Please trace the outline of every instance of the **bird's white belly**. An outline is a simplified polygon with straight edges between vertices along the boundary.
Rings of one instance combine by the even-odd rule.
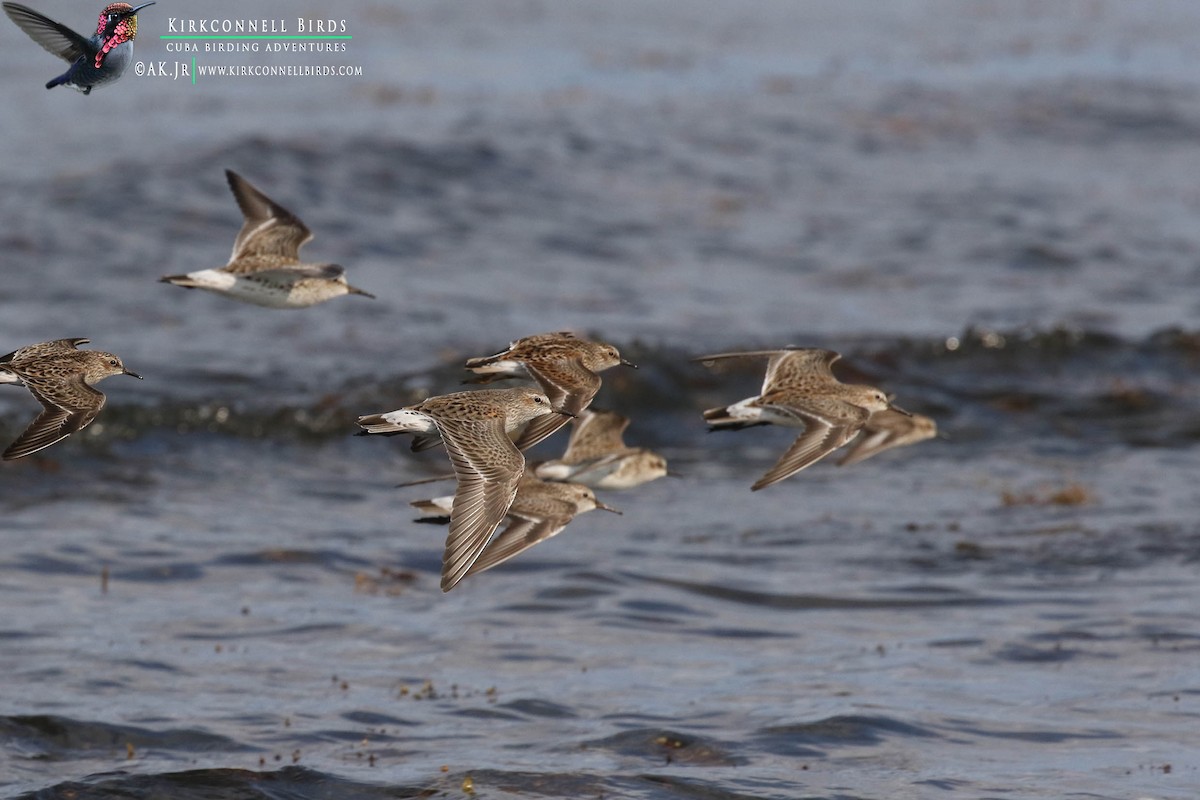
[[[575,465],[569,465],[559,460],[541,463],[535,469],[535,476],[543,480],[562,481],[570,479],[574,473],[578,471],[579,467]]]
[[[249,275],[238,275],[219,270],[203,270],[187,274],[196,288],[206,289],[240,301],[266,307],[284,309],[307,307],[328,298],[320,293],[307,290],[304,286],[293,283],[265,280]],[[336,294],[330,291],[329,296]]]

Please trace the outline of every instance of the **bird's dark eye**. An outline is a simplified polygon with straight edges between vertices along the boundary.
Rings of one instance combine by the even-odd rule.
[[[540,397],[535,397],[534,399],[536,403],[541,404],[543,403],[543,399]]]
[[[114,366],[114,367],[118,365],[118,361],[115,359],[110,359],[109,362],[110,366]]]

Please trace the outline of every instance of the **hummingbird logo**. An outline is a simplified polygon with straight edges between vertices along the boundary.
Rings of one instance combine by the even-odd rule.
[[[4,1],[2,5],[6,14],[29,36],[44,49],[70,63],[68,71],[45,84],[47,89],[60,85],[71,86],[86,95],[96,86],[116,80],[121,76],[133,59],[133,42],[137,34],[137,12],[155,2],[147,2],[135,7],[127,3],[110,3],[100,12],[95,33],[88,39],[70,28],[18,3]]]

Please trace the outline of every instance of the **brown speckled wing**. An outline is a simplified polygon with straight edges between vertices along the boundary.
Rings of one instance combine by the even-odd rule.
[[[769,359],[761,393],[764,395],[777,389],[801,385],[812,385],[835,381],[831,368],[832,364],[840,358],[840,354],[832,351],[820,349],[797,349],[779,351]]]
[[[472,383],[488,383],[495,380],[517,376],[517,372],[491,372],[488,367],[502,361],[525,364],[532,360],[553,360],[559,358],[566,358],[577,352],[578,337],[569,332],[557,332],[531,335],[512,341],[506,349],[489,356],[470,358],[465,363],[465,368],[482,373],[466,382]]]
[[[514,355],[525,356],[535,356],[539,349],[549,346],[565,345],[571,347],[580,341],[579,337],[571,331],[553,331],[534,334],[518,338],[510,343],[509,352]]]
[[[16,440],[6,449],[1,457],[5,460],[13,460],[24,457],[50,446],[91,423],[104,406],[106,396],[85,383],[81,375],[77,374],[66,380],[57,379],[27,378],[25,384],[45,409]]]
[[[448,592],[462,579],[483,551],[496,528],[504,518],[516,495],[518,483],[524,471],[524,457],[505,434],[503,417],[482,420],[438,420],[438,425],[458,481],[454,498],[449,532],[443,557],[441,589]]]
[[[236,239],[227,269],[231,272],[259,270],[290,263],[298,263],[300,246],[312,239],[313,234],[298,217],[276,203],[239,175],[231,170],[225,170],[229,185],[245,218],[244,223]]]
[[[80,416],[60,409],[45,409],[30,425],[3,453],[2,460],[15,460],[32,454],[56,443],[80,428]]]
[[[767,356],[769,359],[761,392],[764,395],[773,390],[801,382],[820,383],[835,379],[829,367],[841,357],[838,353],[822,349],[789,347],[783,349],[721,353],[695,357],[693,361],[708,364],[721,360]]]
[[[760,404],[780,414],[790,414],[804,421],[805,429],[771,469],[752,485],[752,490],[756,491],[780,481],[809,466],[842,445],[859,430],[870,414],[866,410],[832,398],[806,398],[801,401],[789,402],[785,405],[766,402]]]
[[[489,569],[556,535],[563,530],[576,514],[573,503],[548,497],[540,497],[531,503],[522,503],[520,510],[515,507],[521,501],[519,497],[507,516],[511,523],[491,541],[466,574],[472,575]]]
[[[859,462],[892,448],[914,444],[937,435],[936,423],[928,417],[916,414],[910,417],[890,409],[873,413],[848,451],[838,462],[838,466],[848,466]]]
[[[578,358],[561,360],[526,362],[526,369],[542,388],[550,400],[553,407],[577,415],[589,405],[601,386],[600,377],[584,367]],[[562,414],[547,414],[532,420],[515,442],[519,450],[528,449],[566,425],[570,418]]]
[[[30,359],[34,359],[78,349],[78,345],[89,343],[90,339],[77,337],[54,340],[26,346],[0,357],[0,363],[18,363]]]
[[[442,444],[442,440],[440,436],[432,434],[418,434],[413,436],[410,448],[412,453],[421,452],[432,448]],[[444,477],[454,477],[451,474]]]
[[[623,439],[623,433],[630,423],[629,418],[611,411],[586,409],[574,420],[572,433],[568,446],[561,459],[564,463],[575,464],[602,457],[628,448]]]
[[[505,353],[506,357],[525,362],[534,361],[550,361],[568,358],[578,355],[581,339],[571,332],[550,332],[523,337],[512,343],[509,350]]]

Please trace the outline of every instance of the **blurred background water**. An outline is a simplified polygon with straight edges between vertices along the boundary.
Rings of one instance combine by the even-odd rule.
[[[1194,739],[1199,697],[1198,363],[1200,8],[1188,2],[756,2],[354,2],[331,7],[206,2],[204,17],[345,17],[352,39],[344,54],[196,54],[199,64],[349,64],[363,67],[357,78],[126,78],[89,96],[41,87],[61,67],[6,20],[0,21],[1,170],[0,350],[71,335],[121,355],[146,381],[107,381],[108,407],[94,426],[32,459],[0,465],[0,792],[38,798],[601,797],[673,798],[1194,797],[1200,784]],[[442,531],[412,524],[408,501],[437,492],[393,484],[444,469],[440,450],[413,457],[400,442],[352,438],[354,417],[460,388],[462,361],[530,333],[568,328],[613,342],[642,369],[608,372],[597,403],[632,416],[629,442],[661,450],[682,477],[603,497],[625,515],[584,515],[554,540],[443,595],[437,588]],[[934,417],[946,436],[844,469],[825,462],[760,493],[748,489],[793,438],[773,427],[708,437],[698,411],[754,393],[762,365],[713,373],[687,359],[706,352],[792,344],[826,346],[846,354],[838,374],[895,392],[899,404]],[[156,283],[158,276],[224,264],[240,221],[222,169],[238,170],[315,230],[306,257],[340,263],[377,301],[347,297],[301,312],[274,312]],[[171,19],[199,12],[162,2],[141,12],[137,58],[175,61],[160,38]],[[0,391],[0,438],[10,441],[38,410],[25,391]],[[36,8],[83,31],[99,8],[44,0]],[[555,436],[534,453],[550,457],[565,444]]]

